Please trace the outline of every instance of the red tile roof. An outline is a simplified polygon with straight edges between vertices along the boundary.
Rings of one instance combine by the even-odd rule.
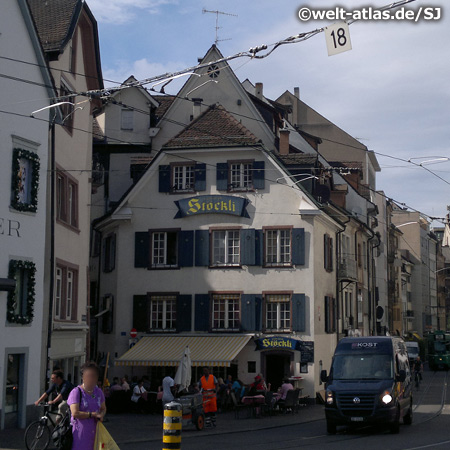
[[[174,137],[167,142],[164,147],[174,148],[225,147],[233,147],[240,146],[255,145],[259,143],[259,139],[245,127],[220,105],[213,105]]]

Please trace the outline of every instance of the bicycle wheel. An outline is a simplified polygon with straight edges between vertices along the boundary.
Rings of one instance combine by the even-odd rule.
[[[44,450],[48,448],[50,442],[51,434],[50,429],[47,424],[44,424],[39,421],[35,421],[30,424],[26,429],[24,439],[27,450]]]

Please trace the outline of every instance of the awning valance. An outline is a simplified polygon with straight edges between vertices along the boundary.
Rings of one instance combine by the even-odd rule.
[[[176,336],[168,335],[166,336],[155,336],[143,337],[129,350],[114,362],[116,366],[178,366],[180,359],[186,346],[190,348],[192,366],[202,366],[229,367],[231,363],[251,338],[253,336],[247,335],[213,336]]]

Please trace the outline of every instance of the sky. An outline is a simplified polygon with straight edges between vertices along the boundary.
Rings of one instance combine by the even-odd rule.
[[[435,21],[392,21],[386,22],[358,21],[350,26],[352,50],[328,57],[324,33],[319,34],[304,42],[280,47],[267,58],[260,60],[240,59],[230,63],[239,79],[264,83],[264,95],[274,100],[286,90],[298,86],[303,101],[374,151],[382,170],[377,175],[377,189],[384,191],[387,196],[433,217],[445,217],[450,200],[450,159],[450,118],[450,4],[442,0],[417,0],[406,7],[415,9],[425,6],[441,8],[442,19]],[[180,0],[86,0],[98,21],[103,74],[105,79],[122,82],[132,74],[141,79],[194,66],[214,42],[216,14],[202,13],[202,9],[222,11],[236,16],[219,15],[219,48],[225,57],[261,44],[270,44],[288,36],[333,24],[333,21],[300,21],[297,15],[299,8],[306,6],[328,10],[344,5],[347,11],[370,6],[375,8],[388,4],[389,0],[356,1],[348,0],[337,3],[328,0],[290,1]],[[166,87],[166,93],[176,93],[182,82],[174,82]]]

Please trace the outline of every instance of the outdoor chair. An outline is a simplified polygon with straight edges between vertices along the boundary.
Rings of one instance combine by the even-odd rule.
[[[286,398],[284,402],[278,402],[278,404],[280,408],[285,414],[289,411],[293,413],[297,412],[298,410],[298,402],[300,390],[298,389],[294,389],[296,390],[289,390],[287,393]]]
[[[274,393],[269,391],[268,390],[265,394],[265,402],[262,406],[262,410],[265,415],[267,413],[271,417],[274,411]]]
[[[232,401],[233,407],[235,414],[235,418],[238,419],[240,418],[240,411],[246,409],[248,410],[248,406],[238,402],[236,395],[234,391],[232,391],[231,390],[230,395]]]

